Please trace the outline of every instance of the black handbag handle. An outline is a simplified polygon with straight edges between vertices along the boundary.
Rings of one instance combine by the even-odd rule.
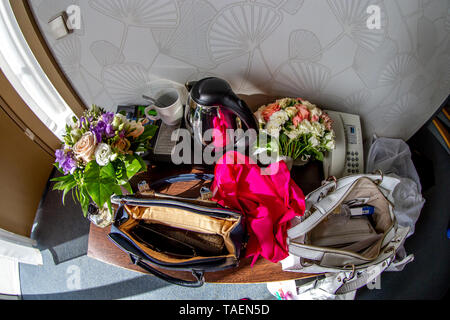
[[[192,273],[196,280],[190,281],[185,280],[176,278],[168,275],[152,267],[141,259],[134,256],[134,255],[130,254],[130,258],[132,263],[138,266],[157,277],[165,281],[176,285],[193,288],[197,288],[203,286],[204,282],[204,272],[200,271],[192,270]]]
[[[169,177],[164,178],[156,181],[151,184],[150,187],[152,189],[156,189],[162,187],[163,185],[172,184],[178,182],[182,182],[193,181],[198,180],[209,181],[214,179],[214,174],[196,173],[191,173],[187,174],[181,174]]]

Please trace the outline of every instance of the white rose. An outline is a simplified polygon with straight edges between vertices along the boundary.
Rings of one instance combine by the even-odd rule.
[[[332,133],[330,132],[328,132],[324,137],[325,140],[327,141],[334,140],[334,137]]]
[[[301,133],[308,134],[306,133],[311,133],[315,130],[314,129],[311,124],[308,120],[304,120],[299,124],[298,129],[299,129]]]
[[[318,139],[314,136],[311,136],[309,139],[309,143],[310,143],[312,147],[317,147],[320,143]]]
[[[269,121],[266,126],[266,130],[268,134],[272,136],[277,137],[279,136],[279,132],[281,129],[280,125],[275,121],[269,120]]]
[[[331,140],[327,142],[325,146],[328,150],[332,150],[335,149],[335,142],[332,140]]]
[[[313,104],[306,100],[303,100],[302,103],[304,105],[310,110],[311,110],[317,107],[316,106],[316,105]]]
[[[101,166],[105,166],[109,164],[110,160],[113,155],[111,148],[108,144],[102,143],[100,143],[97,147],[95,151],[95,158],[97,163]]]
[[[322,115],[322,111],[318,108],[314,106],[310,108],[308,106],[308,108],[311,114],[311,117],[315,116],[320,117]]]
[[[128,124],[128,119],[123,115],[119,113],[116,113],[112,122],[113,127],[117,128],[122,124]]]
[[[298,113],[298,109],[295,107],[287,107],[285,110],[286,114],[287,113],[289,117],[293,117]]]
[[[269,120],[270,121],[275,123],[279,126],[283,125],[285,122],[289,120],[289,117],[287,113],[283,110],[280,110],[272,114]]]
[[[312,133],[316,135],[317,136],[323,136],[325,127],[318,122],[313,122],[312,124],[311,122],[312,129]]]
[[[299,130],[297,130],[298,129],[295,129],[295,128],[285,132],[286,135],[291,139],[296,139],[300,134]]]

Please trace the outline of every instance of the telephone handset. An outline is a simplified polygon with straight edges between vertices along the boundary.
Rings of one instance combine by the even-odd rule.
[[[335,142],[336,147],[324,157],[323,165],[325,178],[332,176],[338,178],[349,175],[363,173],[364,171],[364,165],[363,148],[362,133],[360,121],[360,117],[356,115],[327,110],[325,111],[333,121],[333,129],[336,135]]]

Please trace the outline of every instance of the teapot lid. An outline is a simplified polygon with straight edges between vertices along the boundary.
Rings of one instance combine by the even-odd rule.
[[[205,78],[196,82],[190,91],[190,95],[193,100],[198,104],[206,106],[212,106],[220,104],[226,96],[234,95],[232,89],[228,83],[224,80],[219,78],[213,77],[208,77],[210,78]]]

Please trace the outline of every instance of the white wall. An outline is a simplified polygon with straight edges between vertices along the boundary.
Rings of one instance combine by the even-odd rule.
[[[236,92],[292,95],[306,98],[321,106],[362,115],[366,136],[374,132],[382,136],[408,138],[435,112],[450,91],[450,0],[268,0],[245,1],[221,0],[155,0],[151,1],[129,0],[29,0],[48,42],[62,68],[86,104],[95,103],[113,111],[118,104],[131,103],[142,103],[141,94],[150,91],[149,82],[159,78],[170,79],[181,83],[208,75],[215,75],[228,80]],[[81,6],[81,30],[57,42],[48,35],[46,24],[50,17],[67,8],[71,3]],[[378,5],[381,10],[381,29],[368,30],[366,22],[369,16],[366,11],[368,5]]]

